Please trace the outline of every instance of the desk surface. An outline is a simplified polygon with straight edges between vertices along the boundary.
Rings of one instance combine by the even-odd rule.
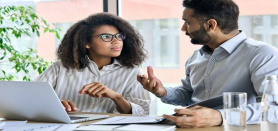
[[[278,131],[278,124],[274,124],[270,125],[271,126],[267,128],[269,129],[264,128],[266,129],[261,129],[261,125],[257,124],[258,125],[247,125],[247,131]],[[200,128],[187,129],[183,128],[178,128],[174,131],[224,131],[224,126],[218,126],[214,127]],[[108,113],[104,115],[109,115],[110,117],[117,116],[128,116],[131,114],[112,114]],[[94,120],[94,121],[83,122],[81,123],[83,126],[88,124],[91,123],[96,122],[101,120]],[[104,119],[100,119],[102,120]]]
[[[261,129],[261,125],[247,125],[247,131],[278,131],[278,124],[273,124],[271,125],[267,128]],[[215,127],[200,128],[188,129],[182,128],[178,128],[174,131],[224,131],[224,127],[222,126],[217,126]],[[106,113],[101,115],[109,115],[110,117],[117,116],[130,116],[130,114],[116,114]],[[82,125],[80,126],[84,126],[88,124],[102,120],[105,120],[103,119],[99,119],[101,120],[96,120],[84,122],[79,123]],[[28,123],[40,123],[38,122],[33,122],[29,121]],[[82,113],[76,113],[79,114],[84,114]]]

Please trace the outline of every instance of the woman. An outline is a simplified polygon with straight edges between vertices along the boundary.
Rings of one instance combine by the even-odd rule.
[[[142,88],[141,84],[137,82],[136,78],[137,74],[141,74],[139,67],[146,58],[143,47],[143,40],[140,34],[125,20],[117,16],[107,13],[98,13],[76,23],[70,28],[69,28],[57,50],[58,60],[49,67],[48,69],[35,79],[35,81],[40,81],[49,82],[54,88],[63,105],[67,111],[75,111],[79,109],[78,111],[100,113],[119,113],[145,115],[149,113],[150,96],[148,92]]]

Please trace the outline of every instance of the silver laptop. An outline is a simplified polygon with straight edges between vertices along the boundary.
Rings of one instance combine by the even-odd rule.
[[[50,84],[46,82],[33,82],[11,81],[0,81],[0,117],[2,117],[11,120],[22,120],[39,121],[44,122],[67,123],[71,123],[80,122],[98,119],[110,117],[107,115],[83,114],[67,114],[64,108],[56,94],[54,90]]]

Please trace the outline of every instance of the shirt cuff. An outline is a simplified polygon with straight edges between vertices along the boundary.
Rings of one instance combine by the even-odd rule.
[[[131,106],[132,114],[135,115],[148,115],[148,113],[145,113],[144,109],[140,106],[136,104],[129,102]],[[121,114],[117,109],[116,107],[113,111],[113,114]]]
[[[216,109],[221,113],[222,119],[222,125],[219,126],[225,125],[224,124],[224,120],[225,116],[224,115],[224,110],[222,109]]]
[[[226,121],[224,120],[225,118],[224,109],[219,109],[217,110],[221,113],[222,119],[222,124],[223,126],[224,122],[227,122],[227,124],[235,126],[240,126],[244,123],[241,123],[242,114],[240,113],[243,113],[239,110],[228,110],[227,115],[229,116],[226,116]],[[246,118],[245,116],[244,118]]]
[[[141,106],[138,105],[134,103],[129,102],[131,106],[133,116],[134,115],[148,115]]]
[[[164,99],[168,101],[174,101],[176,98],[177,100],[177,98],[174,91],[170,88],[166,87],[164,87],[166,91],[166,96],[162,97],[160,97],[158,98]]]

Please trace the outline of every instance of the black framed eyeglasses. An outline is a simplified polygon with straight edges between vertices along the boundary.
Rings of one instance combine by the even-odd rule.
[[[102,34],[96,36],[92,36],[92,37],[96,37],[101,36],[101,39],[105,42],[111,42],[113,39],[115,35],[115,37],[116,39],[120,41],[122,41],[127,37],[122,33],[118,33],[114,35],[106,33]]]

